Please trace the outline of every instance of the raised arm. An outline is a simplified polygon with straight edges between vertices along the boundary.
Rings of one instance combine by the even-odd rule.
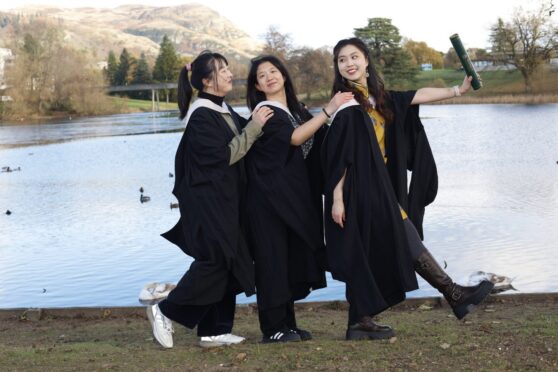
[[[470,90],[471,86],[472,77],[466,76],[463,81],[462,85],[460,87],[456,86],[448,88],[433,88],[429,87],[418,89],[411,103],[413,105],[439,101],[456,97],[465,94]]]
[[[353,94],[350,92],[343,92],[345,93],[338,92],[330,101],[324,109],[310,120],[295,129],[291,137],[291,144],[295,146],[299,146],[309,139],[327,120],[332,115],[334,114],[341,105],[353,98]]]

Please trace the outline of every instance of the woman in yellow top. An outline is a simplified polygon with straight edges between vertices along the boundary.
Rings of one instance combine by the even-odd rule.
[[[469,92],[471,79],[466,77],[460,87],[446,88],[423,88],[416,91],[399,92],[386,90],[371,61],[366,45],[358,38],[340,40],[334,49],[334,78],[333,91],[353,92],[355,99],[341,106],[333,117],[322,148],[322,166],[324,171],[325,215],[325,229],[328,260],[333,277],[346,283],[346,296],[350,306],[346,339],[379,339],[392,337],[394,333],[391,327],[374,323],[373,316],[405,299],[405,293],[418,288],[415,272],[442,293],[460,320],[489,294],[494,284],[487,281],[473,287],[464,287],[454,283],[438,264],[421,242],[424,207],[434,200],[437,189],[437,176],[435,163],[422,125],[418,116],[418,104],[451,98]],[[413,171],[409,189],[407,182],[407,170]]]

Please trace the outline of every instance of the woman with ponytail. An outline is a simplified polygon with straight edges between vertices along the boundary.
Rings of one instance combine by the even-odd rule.
[[[175,182],[173,193],[179,201],[180,218],[177,224],[163,236],[195,260],[166,300],[147,308],[147,312],[155,338],[164,348],[173,347],[171,320],[189,328],[197,327],[201,347],[216,347],[241,343],[245,338],[231,334],[234,318],[237,294],[243,292],[248,296],[254,294],[254,269],[244,232],[244,204],[246,181],[243,158],[254,142],[261,134],[263,125],[273,114],[269,108],[264,108],[254,113],[249,123],[224,102],[225,95],[232,90],[232,74],[228,68],[227,59],[219,53],[203,52],[189,66],[185,66],[180,73],[178,87],[178,104],[185,129],[176,154],[175,163]],[[190,106],[194,88],[198,91],[197,100]],[[191,82],[187,77],[191,70]]]
[[[335,113],[322,148],[322,164],[324,172],[325,216],[325,228],[328,256],[333,277],[346,283],[346,296],[350,306],[346,338],[350,340],[391,338],[394,334],[391,327],[375,323],[371,317],[404,300],[407,292],[418,288],[415,272],[443,294],[459,320],[488,295],[494,285],[487,280],[474,287],[464,287],[457,284],[446,274],[422,243],[422,224],[425,207],[434,200],[437,190],[437,174],[433,156],[418,114],[418,104],[447,99],[467,93],[471,85],[471,77],[465,77],[461,86],[449,88],[422,88],[416,91],[401,92],[386,90],[371,61],[367,46],[358,38],[340,40],[334,48],[334,78],[333,91],[349,91],[354,93],[355,99],[344,105]],[[413,172],[408,189],[407,171]]]

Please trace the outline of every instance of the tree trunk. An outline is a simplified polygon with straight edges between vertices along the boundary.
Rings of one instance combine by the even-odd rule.
[[[527,94],[531,94],[532,92],[532,77],[530,72],[522,69],[523,70],[520,70],[522,75],[524,79],[525,89],[525,93]]]

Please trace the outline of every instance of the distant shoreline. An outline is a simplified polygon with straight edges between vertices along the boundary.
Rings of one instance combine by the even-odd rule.
[[[472,95],[431,103],[433,105],[473,104],[526,104],[530,105],[549,104],[554,104],[558,103],[558,93],[554,94],[506,94],[500,95],[476,96],[474,92]],[[51,115],[29,117],[25,118],[18,118],[17,116],[0,121],[0,125],[39,124],[60,120],[64,121],[79,119],[83,117],[89,117],[137,113],[153,111],[139,107],[132,109],[128,108],[125,110],[117,110],[111,113],[105,113],[101,115],[85,115],[81,116],[64,112],[58,112]],[[322,106],[328,102],[324,99],[319,99],[304,102],[311,108]],[[245,101],[241,100],[233,100],[228,103],[234,106],[239,105],[245,106]],[[177,110],[176,109],[164,109],[154,112],[164,112]],[[147,106],[151,107],[151,101],[145,101]]]

